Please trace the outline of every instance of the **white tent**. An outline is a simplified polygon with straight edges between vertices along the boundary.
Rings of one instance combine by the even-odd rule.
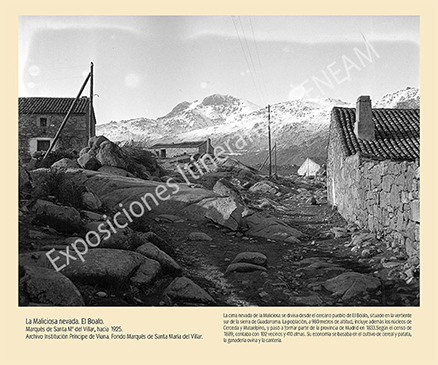
[[[316,159],[307,158],[297,171],[300,176],[316,176],[316,175],[321,168],[323,164],[322,160]]]

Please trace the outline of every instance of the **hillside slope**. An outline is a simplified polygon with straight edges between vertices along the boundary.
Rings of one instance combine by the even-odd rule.
[[[189,102],[185,101],[177,105],[166,115],[156,119],[141,118],[98,125],[97,132],[114,141],[124,141],[131,140],[140,141],[147,146],[159,142],[175,142],[199,140],[211,138],[213,146],[229,146],[230,153],[243,162],[253,165],[261,164],[267,155],[268,138],[267,133],[268,116],[267,109],[229,95],[214,94],[199,101]],[[308,156],[325,158],[327,154],[328,134],[331,110],[334,106],[355,107],[341,100],[325,98],[321,99],[304,99],[282,102],[271,105],[271,127],[272,145],[277,144],[277,159],[279,165],[301,164]],[[420,100],[419,88],[408,88],[386,95],[380,100],[373,104],[373,107],[386,108],[419,108]],[[240,143],[236,143],[240,138]]]

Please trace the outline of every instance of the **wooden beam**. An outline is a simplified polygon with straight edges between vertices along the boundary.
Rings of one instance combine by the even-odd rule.
[[[70,116],[74,108],[84,89],[91,75],[89,73],[80,90],[75,99],[72,103],[66,115],[57,132],[49,148],[46,152],[43,158],[44,161],[52,150],[58,139]]]
[[[93,116],[93,76],[94,70],[93,72],[94,66],[93,62],[91,62],[90,69],[90,92],[89,111],[89,138],[93,137],[93,125],[94,121]]]

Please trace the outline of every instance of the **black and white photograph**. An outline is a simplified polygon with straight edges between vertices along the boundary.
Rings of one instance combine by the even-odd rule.
[[[17,306],[58,307],[420,307],[420,17],[412,15],[349,16],[245,15],[199,15],[77,16],[21,15],[18,19],[18,293]]]

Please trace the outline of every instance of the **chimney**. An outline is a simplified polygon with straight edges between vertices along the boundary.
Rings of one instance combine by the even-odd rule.
[[[357,138],[360,139],[375,140],[375,128],[372,116],[372,112],[371,101],[370,96],[360,96],[357,100],[356,107],[356,122],[354,126],[354,131]]]

